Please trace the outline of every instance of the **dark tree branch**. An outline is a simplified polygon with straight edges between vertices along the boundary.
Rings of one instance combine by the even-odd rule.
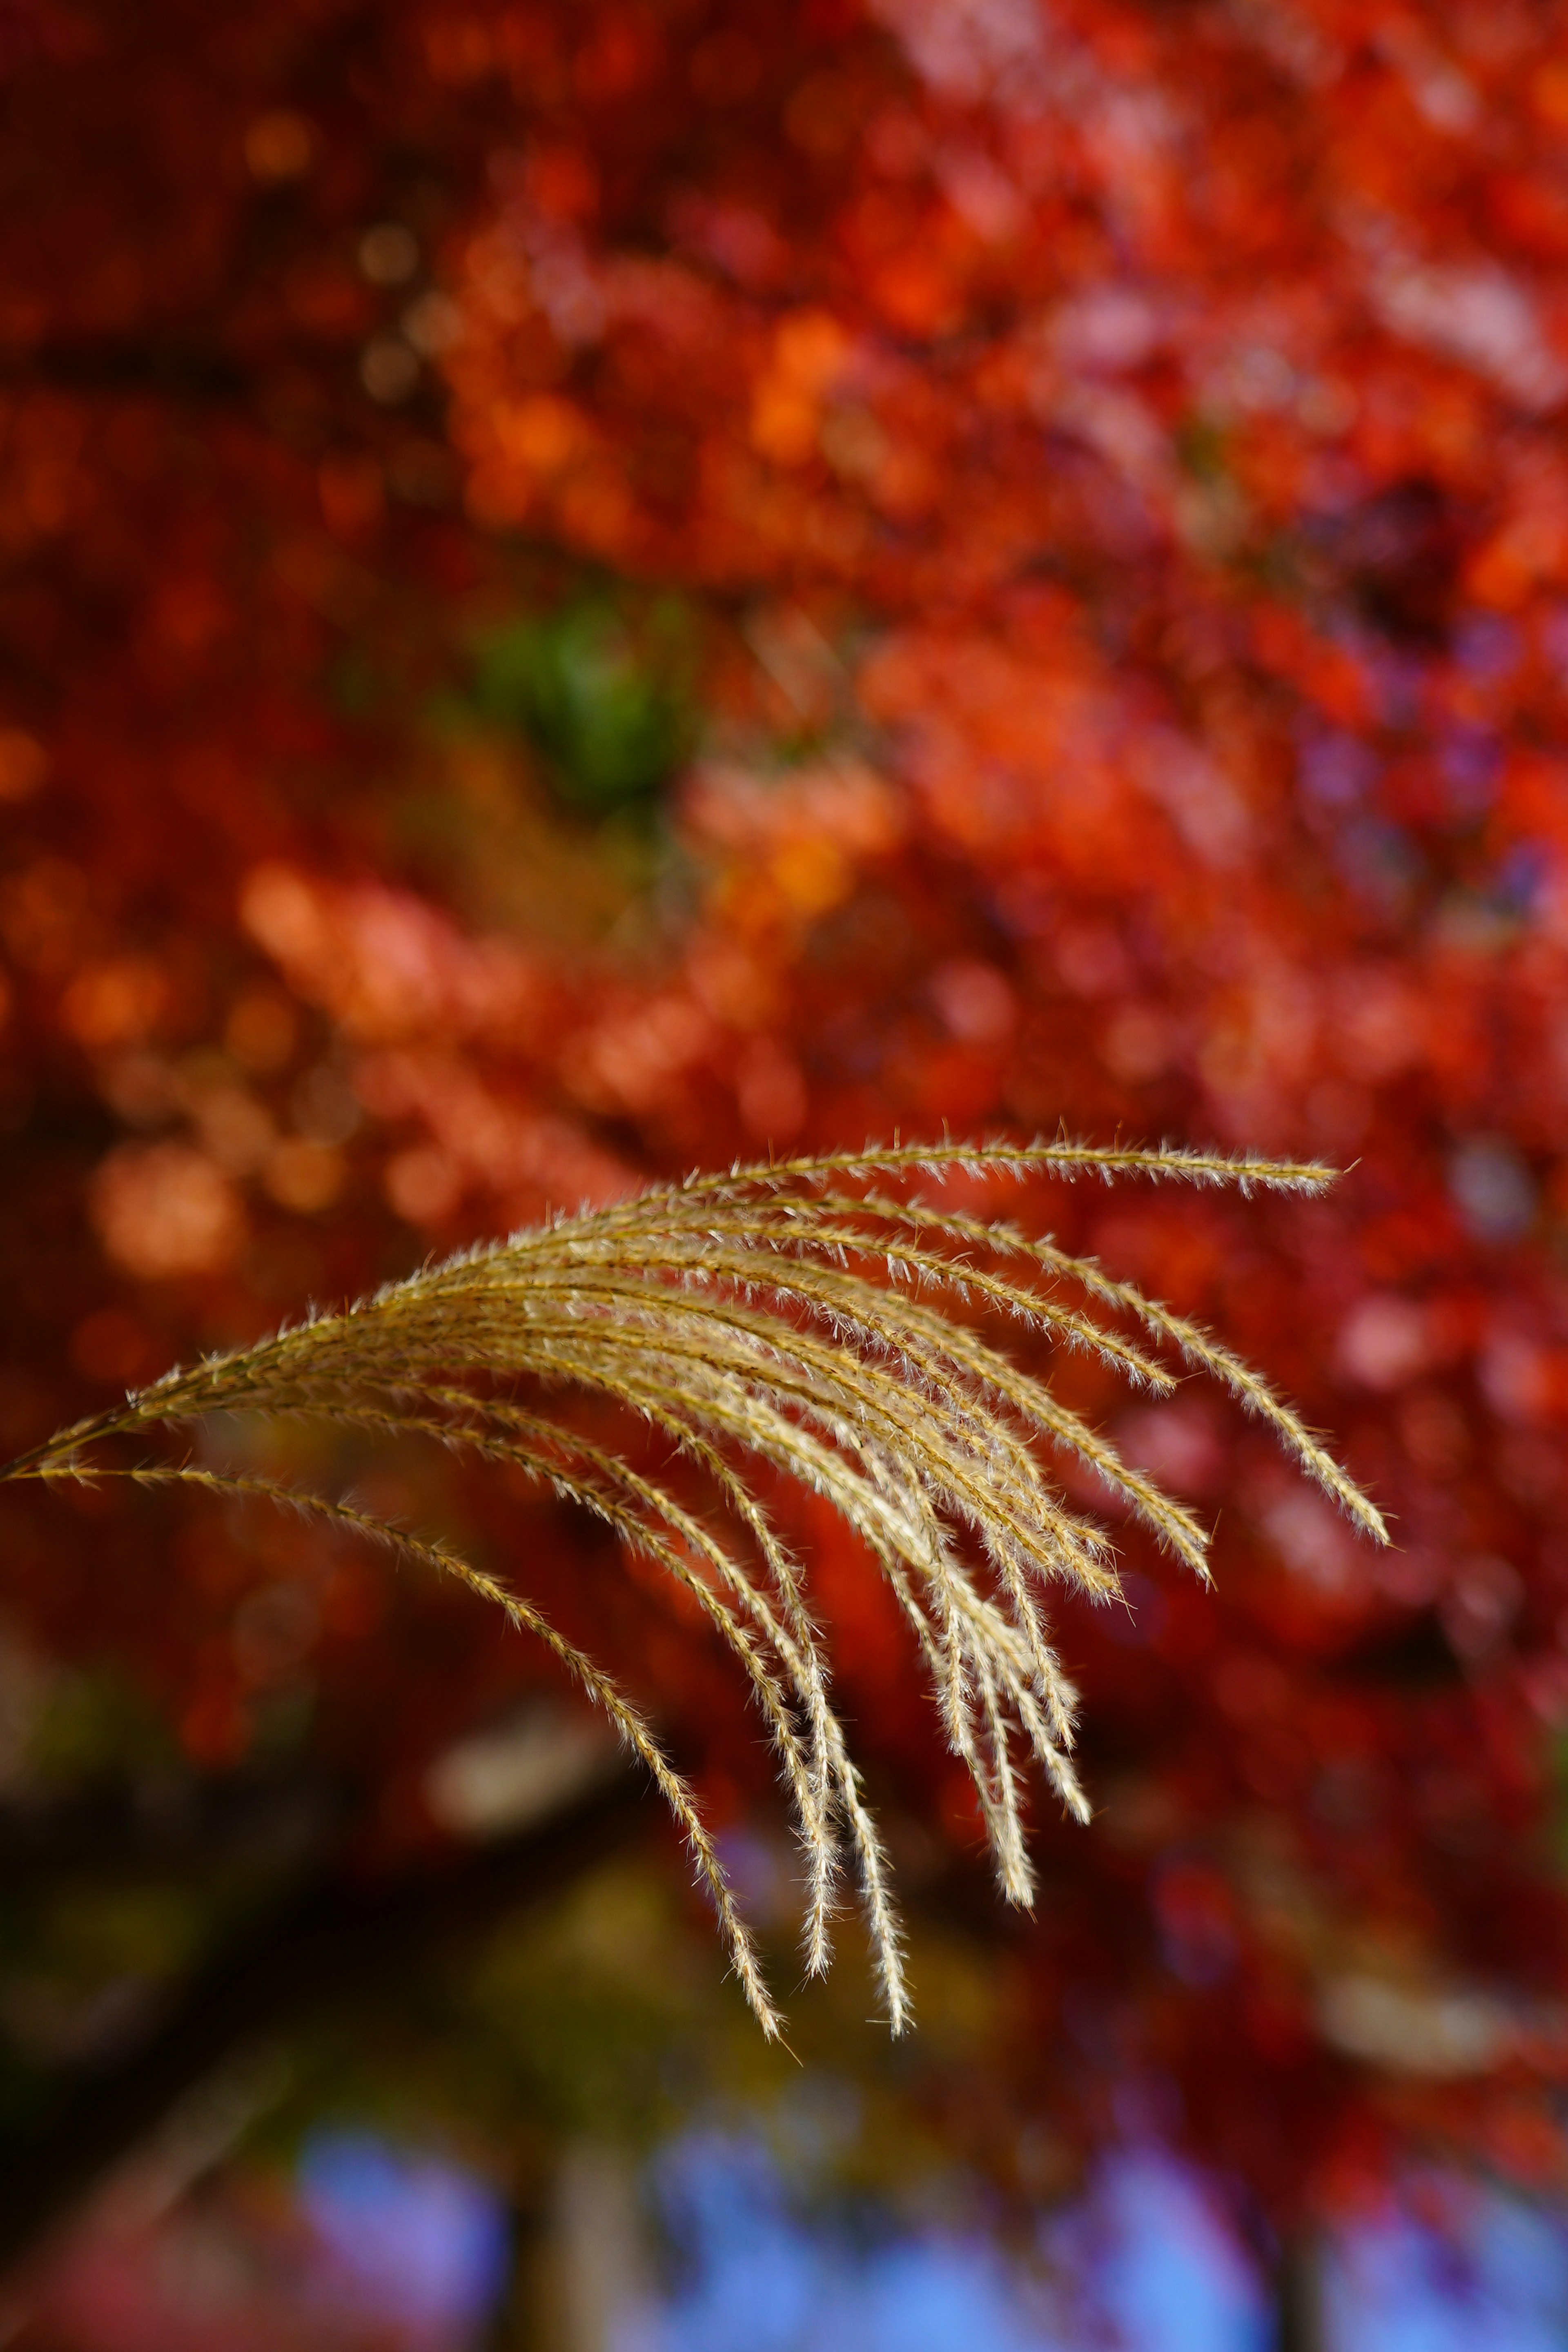
[[[152,2036],[115,2070],[83,2082],[33,2136],[13,2142],[0,2159],[0,2266],[13,2265],[63,2221],[190,2089],[233,2049],[298,2015],[384,1979],[390,1958],[400,1966],[448,1938],[470,1936],[510,1911],[543,1900],[637,1833],[648,1822],[648,1800],[638,1783],[625,1777],[532,1831],[481,1848],[462,1850],[388,1884],[354,1884],[337,1868],[319,1868],[240,1948],[221,1953],[188,1985],[178,2006]]]

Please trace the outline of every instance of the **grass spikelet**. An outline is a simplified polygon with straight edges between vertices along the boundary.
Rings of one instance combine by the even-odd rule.
[[[547,1647],[612,1722],[654,1780],[688,1843],[742,1992],[770,2037],[781,2025],[699,1807],[637,1705],[524,1597],[437,1541],[415,1536],[342,1500],[180,1462],[117,1465],[105,1444],[221,1412],[308,1417],[401,1442],[417,1435],[516,1467],[586,1508],[689,1592],[745,1675],[773,1742],[807,1866],[804,1956],[808,1973],[826,1967],[840,1878],[857,1877],[891,2031],[902,2032],[911,2013],[886,1858],[838,1718],[803,1570],[767,1518],[753,1486],[758,1465],[788,1473],[831,1502],[892,1586],[949,1740],[971,1774],[1003,1894],[1031,1902],[1022,1762],[1031,1755],[1068,1811],[1089,1818],[1072,1761],[1076,1698],[1047,1635],[1045,1588],[1058,1581],[1100,1601],[1118,1591],[1108,1538],[1049,1483],[1043,1457],[1070,1454],[1182,1561],[1207,1579],[1207,1531],[999,1346],[987,1328],[1011,1323],[1054,1347],[1090,1349],[1134,1389],[1166,1394],[1176,1376],[1160,1351],[1212,1378],[1273,1430],[1285,1450],[1376,1541],[1388,1539],[1377,1510],[1261,1377],[1199,1327],[1047,1239],[910,1198],[900,1187],[954,1175],[1156,1180],[1313,1194],[1333,1180],[1321,1165],[1088,1143],[1053,1141],[895,1144],[703,1174],[469,1250],[335,1314],[318,1314],[256,1345],[180,1370],[15,1460],[0,1476],[82,1480],[101,1473],[264,1500],[307,1514],[465,1584]],[[582,1436],[557,1400],[574,1389],[618,1402],[689,1464],[710,1496],[702,1510],[615,1450]]]

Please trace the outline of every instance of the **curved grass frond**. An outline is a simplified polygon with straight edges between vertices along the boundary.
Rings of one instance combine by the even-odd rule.
[[[690,1595],[744,1673],[775,1747],[806,1862],[805,1968],[826,1967],[839,1881],[856,1874],[892,2031],[910,2015],[885,1855],[837,1713],[804,1575],[753,1491],[756,1465],[787,1473],[834,1506],[885,1574],[915,1640],[950,1744],[970,1772],[1004,1894],[1031,1902],[1020,1756],[1031,1754],[1068,1811],[1089,1818],[1071,1760],[1076,1699],[1046,1633],[1044,1587],[1058,1580],[1099,1601],[1119,1591],[1108,1538],[1047,1481],[1041,1448],[1065,1453],[1205,1580],[1208,1538],[1202,1525],[984,1334],[999,1318],[1055,1346],[1089,1350],[1137,1390],[1168,1394],[1177,1375],[1150,1345],[1216,1379],[1371,1537],[1387,1541],[1382,1517],[1265,1381],[1199,1327],[1047,1239],[879,1188],[924,1176],[1146,1178],[1311,1192],[1332,1181],[1331,1170],[1237,1156],[1087,1145],[1056,1142],[894,1145],[704,1174],[468,1251],[352,1307],[166,1377],[22,1456],[0,1475],[55,1479],[97,1475],[101,1443],[221,1412],[308,1417],[397,1441],[422,1436],[520,1470],[591,1511]],[[744,1994],[768,2035],[780,2024],[697,1802],[633,1702],[524,1598],[449,1549],[342,1502],[261,1479],[170,1463],[121,1472],[142,1482],[267,1498],[385,1545],[411,1561],[458,1579],[543,1643],[604,1711],[653,1777],[687,1840]],[[584,1436],[549,1398],[568,1389],[626,1407],[702,1478],[714,1507],[706,1515],[615,1449]]]

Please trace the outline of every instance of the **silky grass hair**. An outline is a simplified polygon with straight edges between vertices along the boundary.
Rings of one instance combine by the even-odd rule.
[[[299,1416],[395,1439],[417,1434],[522,1470],[589,1509],[689,1592],[744,1671],[774,1743],[805,1861],[805,1968],[824,1970],[845,1867],[856,1875],[892,2032],[911,2014],[886,1856],[830,1696],[828,1670],[797,1560],[763,1510],[746,1463],[784,1470],[831,1502],[877,1561],[910,1627],[951,1746],[973,1779],[1002,1893],[1026,1907],[1034,1891],[1021,1818],[1021,1768],[1031,1756],[1068,1812],[1089,1819],[1072,1760],[1076,1696],[1047,1634],[1043,1589],[1057,1580],[1103,1601],[1119,1592],[1110,1542],[1047,1478],[1041,1450],[1071,1456],[1206,1583],[1207,1530],[951,1307],[1011,1319],[1064,1347],[1091,1350],[1137,1389],[1169,1394],[1172,1356],[1226,1387],[1362,1530],[1386,1543],[1382,1516],[1264,1380],[1205,1330],[1050,1241],[884,1189],[949,1177],[1137,1177],[1318,1193],[1335,1177],[1321,1165],[1058,1141],[895,1145],[703,1174],[465,1252],[351,1307],[165,1377],[16,1459],[0,1476],[58,1479],[103,1475],[99,1443],[223,1412]],[[177,1463],[136,1465],[116,1475],[272,1500],[459,1580],[545,1643],[605,1712],[652,1776],[688,1841],[742,1990],[767,2036],[781,2029],[754,1948],[695,1800],[632,1700],[527,1601],[450,1549],[342,1501],[267,1478]],[[704,1473],[720,1510],[703,1517],[618,1453],[582,1436],[549,1402],[562,1389],[595,1393],[628,1408]]]

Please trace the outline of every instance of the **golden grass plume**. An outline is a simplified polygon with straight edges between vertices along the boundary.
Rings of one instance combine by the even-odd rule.
[[[523,1470],[591,1510],[689,1591],[742,1665],[774,1742],[805,1859],[804,1958],[809,1974],[826,1967],[843,1871],[856,1875],[892,2032],[910,2012],[886,1858],[845,1740],[800,1565],[763,1510],[747,1462],[787,1472],[832,1502],[880,1566],[911,1629],[952,1747],[972,1774],[1002,1891],[1021,1906],[1033,1895],[1021,1811],[1021,1766],[1031,1757],[1071,1813],[1089,1816],[1072,1764],[1075,1699],[1047,1633],[1042,1590],[1054,1580],[1103,1600],[1118,1591],[1109,1539],[1049,1482],[1040,1450],[1071,1456],[1205,1581],[1207,1531],[951,1305],[1014,1320],[1065,1347],[1091,1349],[1136,1388],[1169,1393],[1173,1356],[1226,1388],[1365,1533],[1387,1541],[1380,1514],[1264,1381],[1205,1331],[1046,1238],[933,1205],[899,1187],[952,1175],[1139,1177],[1315,1192],[1333,1180],[1326,1167],[1192,1152],[1058,1141],[895,1145],[703,1174],[465,1252],[351,1307],[166,1377],[7,1465],[5,1478],[101,1475],[99,1443],[221,1412],[304,1416],[393,1439],[420,1434]],[[449,1549],[339,1500],[189,1464],[154,1464],[119,1475],[271,1498],[458,1579],[547,1645],[609,1717],[653,1777],[688,1840],[745,1997],[770,2037],[781,2022],[699,1807],[632,1700],[522,1598]],[[703,1470],[720,1510],[703,1517],[617,1453],[579,1434],[548,1401],[563,1387],[619,1402]]]

